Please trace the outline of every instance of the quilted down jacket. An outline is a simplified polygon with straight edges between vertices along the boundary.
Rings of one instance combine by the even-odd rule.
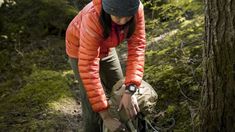
[[[102,111],[108,108],[108,102],[107,102],[103,87],[102,88],[99,72],[99,62],[101,58],[105,57],[108,53],[110,48],[115,47],[122,41],[124,40],[124,34],[128,31],[121,31],[118,38],[113,27],[109,37],[106,39],[103,38],[103,30],[101,24],[99,23],[99,19],[101,8],[101,0],[93,0],[89,4],[85,6],[71,22],[68,27],[66,33],[66,52],[68,56],[74,58],[78,58],[78,67],[80,76],[85,88],[90,103],[92,107],[93,111],[97,112]],[[142,4],[141,3],[138,10],[135,15],[136,27],[135,31],[131,37],[127,39],[128,45],[128,56],[126,68],[126,77],[125,84],[127,85],[132,83],[138,86],[140,86],[143,75],[144,59],[145,46],[146,46],[145,32],[144,13]],[[120,40],[117,39],[120,38]]]

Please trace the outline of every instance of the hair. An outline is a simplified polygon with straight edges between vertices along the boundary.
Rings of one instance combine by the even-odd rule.
[[[103,8],[101,10],[101,14],[99,19],[102,27],[103,27],[103,35],[104,39],[107,39],[109,37],[111,30],[112,27],[111,26],[112,22],[111,15],[105,12]],[[133,16],[124,26],[124,28],[128,28],[127,32],[128,30],[128,32],[126,36],[126,38],[130,38],[134,32],[135,30],[136,25],[135,21],[135,17]]]

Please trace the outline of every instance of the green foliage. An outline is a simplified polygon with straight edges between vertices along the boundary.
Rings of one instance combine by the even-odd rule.
[[[147,31],[147,36],[149,43],[147,47],[144,79],[154,87],[158,93],[159,97],[157,109],[157,112],[164,113],[162,116],[158,116],[155,122],[161,126],[171,124],[166,121],[173,117],[176,121],[176,124],[173,130],[176,131],[191,131],[196,129],[199,123],[197,114],[199,101],[202,71],[201,65],[202,59],[202,50],[204,34],[204,18],[202,12],[202,3],[194,0],[171,1],[165,2],[160,0],[155,3],[145,3],[147,8],[146,10],[147,14],[147,24],[146,23]]]
[[[25,130],[37,131],[43,128],[46,130],[58,124],[52,117],[56,115],[48,113],[49,109],[49,103],[60,100],[62,98],[72,98],[73,96],[69,88],[67,79],[58,72],[46,70],[40,70],[34,69],[32,74],[29,76],[25,76],[26,85],[19,90],[14,92],[3,98],[1,96],[0,113],[5,113],[0,115],[0,124],[1,130],[10,130],[15,131],[13,130],[27,131]],[[9,89],[9,85],[13,82],[8,82],[1,84],[1,93],[3,90],[5,95]],[[48,116],[43,117],[46,113]],[[44,118],[44,120],[40,119]]]
[[[65,125],[57,112],[51,111],[52,107],[59,107],[61,104],[60,100],[63,99],[69,100],[73,96],[69,89],[72,84],[71,73],[64,76],[64,71],[68,69],[67,57],[65,53],[64,34],[66,28],[71,19],[76,15],[77,11],[68,4],[66,0],[41,0],[37,1],[29,0],[5,0],[5,2],[0,8],[0,73],[0,127],[2,131],[55,131],[54,128],[58,128]],[[157,117],[155,122],[161,126],[167,125],[170,118],[174,118],[177,121],[173,131],[191,131],[196,128],[198,121],[197,112],[202,73],[201,64],[204,28],[202,4],[201,0],[153,0],[155,1],[144,0],[146,19],[146,27],[148,43],[146,55],[145,75],[144,79],[154,87],[159,95],[158,105],[155,112],[164,113]],[[51,37],[51,35],[63,36],[62,38]]]
[[[64,105],[60,107],[67,107],[71,102],[75,100],[72,92],[69,88],[73,82],[71,73],[64,73],[63,71],[68,69],[67,57],[64,50],[65,48],[64,39],[49,36],[41,40],[37,40],[33,43],[26,43],[22,44],[17,41],[13,42],[8,39],[1,40],[0,51],[0,91],[0,127],[2,131],[55,131],[60,128],[60,130],[70,129],[75,129],[68,126],[70,120],[75,120],[74,117],[69,117],[62,112],[55,111],[52,107],[53,103],[58,103]],[[67,100],[66,103],[61,103],[61,100]],[[63,118],[69,118],[66,120]]]
[[[48,37],[44,39],[36,42],[33,46],[34,47],[28,47],[24,53],[26,53],[25,56],[25,61],[26,61],[32,65],[36,65],[38,68],[52,70],[60,70],[68,68],[67,57],[66,53],[65,52],[65,48],[64,39],[53,37]],[[38,45],[38,47],[37,49],[34,45]],[[26,52],[29,51],[29,53]]]
[[[31,65],[27,62],[23,56],[21,56],[16,52],[10,50],[4,49],[2,50],[0,50],[0,73],[1,71],[0,79],[0,83],[3,82],[7,81],[9,79],[17,81],[21,81],[21,79],[18,79],[22,76],[28,74],[31,72]]]
[[[72,103],[77,106],[74,94],[70,88],[74,80],[70,77],[72,76],[71,72],[64,72],[69,68],[69,64],[67,62],[67,56],[65,52],[64,34],[68,24],[76,14],[78,12],[68,4],[66,0],[60,0],[56,1],[52,0],[41,0],[37,1],[29,0],[4,0],[3,4],[0,8],[0,74],[0,127],[1,131],[44,131],[71,130],[75,129],[69,126],[70,120],[75,120],[76,124],[78,118],[68,114],[68,113],[61,112],[60,110],[68,107]],[[56,110],[54,107],[59,103]],[[71,110],[75,108],[67,108]]]
[[[152,1],[143,1],[144,4],[146,9],[146,13],[149,17],[146,18],[147,22],[146,24],[146,28],[147,30],[151,30],[151,35],[158,36],[173,29],[177,29],[178,28],[178,24],[183,22],[186,20],[190,20],[192,19],[199,14],[203,14],[202,6],[203,6],[201,1],[197,0],[156,0]]]
[[[67,56],[65,52],[65,47],[64,40],[59,38],[60,39],[53,37],[48,37],[44,39],[39,41],[36,41],[32,44],[23,44],[27,46],[23,47],[22,47],[16,43],[17,44],[14,45],[18,47],[13,47],[14,42],[3,41],[2,45],[0,45],[0,59],[1,57],[0,64],[0,69],[1,73],[0,78],[0,83],[9,80],[14,80],[18,82],[20,82],[24,79],[21,77],[31,74],[34,66],[38,67],[38,69],[42,69],[53,70],[58,71],[64,69],[68,69],[69,66],[67,62]]]
[[[10,1],[5,1],[1,7],[0,10],[1,14],[0,16],[3,16],[2,21],[3,27],[2,32],[6,35],[11,38],[16,38],[17,35],[22,34],[20,35],[26,37],[30,36],[36,38],[50,34],[61,35],[65,31],[68,24],[71,20],[76,14],[76,10],[70,6],[68,5],[66,0],[56,0],[58,1],[50,0],[36,0],[38,1],[30,0],[15,0],[14,2]]]
[[[33,73],[29,76],[25,77],[25,79],[27,83],[19,92],[19,93],[16,98],[13,99],[12,102],[18,101],[21,102],[27,102],[29,99],[30,101],[28,102],[34,103],[35,103],[35,105],[46,103],[56,99],[63,98],[69,96],[71,96],[71,93],[67,91],[69,91],[69,89],[65,78],[61,76],[61,73],[52,71],[45,71],[47,70],[38,71],[35,69]]]

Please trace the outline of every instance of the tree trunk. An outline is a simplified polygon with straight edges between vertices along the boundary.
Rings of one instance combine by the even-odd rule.
[[[206,8],[206,42],[204,48],[203,54],[204,74],[204,83],[202,91],[201,102],[201,112],[200,118],[201,120],[200,131],[205,132],[230,132],[235,131],[235,0],[205,0]]]

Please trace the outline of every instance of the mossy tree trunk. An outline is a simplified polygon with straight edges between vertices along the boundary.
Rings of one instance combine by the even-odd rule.
[[[205,0],[206,8],[206,42],[204,48],[203,54],[204,64],[204,83],[202,91],[201,104],[201,111],[200,116],[201,120],[200,131],[205,132],[230,132],[235,131],[235,0]]]

